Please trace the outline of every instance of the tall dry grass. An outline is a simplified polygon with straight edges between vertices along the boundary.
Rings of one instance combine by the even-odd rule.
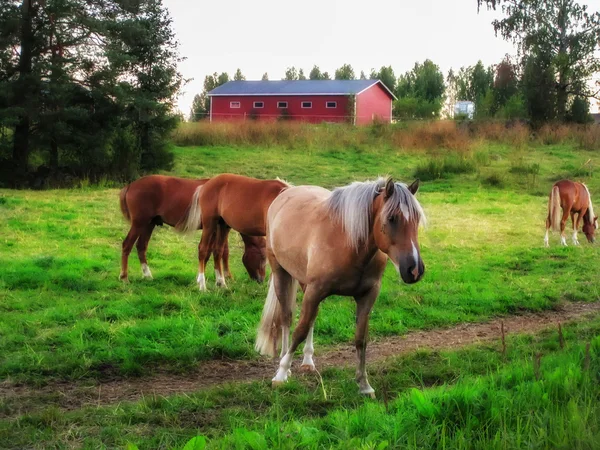
[[[399,150],[450,150],[458,152],[467,152],[482,141],[505,144],[518,149],[523,149],[531,144],[542,145],[553,145],[563,143],[572,143],[584,149],[593,150],[600,148],[600,127],[595,125],[588,126],[557,124],[546,125],[533,132],[527,125],[519,122],[488,121],[482,122],[441,121],[390,124],[376,123],[370,126],[357,127],[347,124],[311,124],[288,121],[254,121],[211,123],[204,121],[193,123],[182,123],[173,134],[174,144],[181,146],[259,146],[307,149],[353,149],[387,148]]]

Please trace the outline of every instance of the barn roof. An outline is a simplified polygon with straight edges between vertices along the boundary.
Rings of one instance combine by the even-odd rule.
[[[275,80],[273,81],[230,81],[212,90],[207,94],[210,96],[231,96],[274,95],[356,95],[376,84],[380,84],[391,98],[396,98],[392,92],[379,80],[295,80],[291,81],[285,80]]]

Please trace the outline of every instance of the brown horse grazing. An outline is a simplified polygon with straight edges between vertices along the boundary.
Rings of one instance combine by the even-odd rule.
[[[409,186],[381,178],[373,182],[355,183],[331,191],[315,186],[291,187],[280,194],[273,202],[268,212],[267,229],[267,254],[272,270],[269,290],[264,307],[255,347],[262,354],[274,355],[280,334],[282,338],[281,361],[276,375],[272,380],[274,385],[286,382],[294,353],[305,338],[303,369],[315,370],[313,359],[313,329],[320,302],[330,295],[353,296],[356,302],[356,323],[355,344],[358,358],[356,377],[360,393],[374,396],[374,391],[368,382],[366,370],[366,344],[369,314],[381,288],[381,281],[388,256],[405,284],[420,281],[424,273],[424,265],[420,255],[418,239],[418,226],[425,218],[422,208],[414,196],[418,189],[418,180]],[[300,318],[289,346],[289,334],[296,298],[298,281],[305,289]]]
[[[594,214],[590,192],[585,184],[568,180],[560,180],[554,184],[549,197],[548,206],[548,214],[546,222],[546,232],[544,240],[545,246],[549,247],[549,230],[550,228],[561,233],[561,241],[562,245],[566,246],[565,227],[570,214],[573,226],[573,233],[572,240],[574,245],[579,245],[577,234],[580,222],[583,216],[583,223],[582,230],[589,242],[594,244],[595,240],[595,231],[598,227],[597,218]],[[559,210],[562,207],[562,218]],[[579,215],[575,221],[575,214]]]
[[[280,180],[260,180],[243,176],[230,174],[222,174],[212,178],[196,190],[184,229],[194,229],[198,223],[202,223],[203,231],[198,249],[199,269],[197,280],[200,290],[206,290],[205,271],[206,263],[210,255],[210,249],[214,246],[220,246],[231,228],[246,236],[266,236],[266,219],[267,211],[272,202],[289,184]],[[216,259],[215,264],[217,276],[217,286],[225,286],[225,281],[223,277],[219,277],[219,272],[223,273]]]
[[[197,189],[206,183],[209,179],[187,179],[158,175],[152,175],[138,179],[121,190],[120,195],[120,204],[121,210],[126,219],[132,224],[127,236],[123,242],[120,279],[128,281],[128,258],[133,246],[137,242],[137,250],[142,269],[143,277],[153,278],[147,263],[146,254],[148,244],[155,226],[161,226],[165,223],[181,231],[189,213],[192,199]],[[264,238],[241,235],[245,245],[245,252],[242,259],[244,265],[251,278],[260,282],[264,281],[266,261],[265,242]],[[229,254],[227,236],[224,236],[220,247],[213,247],[213,252],[216,268],[221,259],[225,275],[231,277],[228,260]],[[189,231],[194,231],[202,228],[199,222],[194,229]]]

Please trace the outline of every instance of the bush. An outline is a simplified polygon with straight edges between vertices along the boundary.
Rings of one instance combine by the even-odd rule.
[[[475,172],[475,165],[471,159],[463,156],[454,154],[455,155],[447,155],[443,157],[430,159],[427,163],[420,165],[415,169],[414,176],[423,181],[429,181],[448,177],[455,174],[470,173]]]

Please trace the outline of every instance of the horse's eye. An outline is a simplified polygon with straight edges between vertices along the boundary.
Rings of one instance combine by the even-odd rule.
[[[395,216],[391,216],[388,218],[388,222],[392,224],[394,224],[396,220],[396,217]]]

